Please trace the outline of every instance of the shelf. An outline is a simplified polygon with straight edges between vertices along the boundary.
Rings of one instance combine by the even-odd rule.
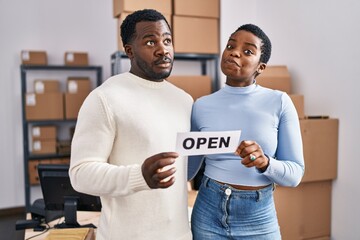
[[[26,211],[29,212],[31,207],[31,188],[34,186],[30,184],[29,175],[28,165],[29,161],[34,160],[50,160],[61,159],[70,157],[70,153],[50,154],[32,154],[29,150],[29,141],[30,143],[29,128],[33,125],[40,125],[38,126],[50,125],[65,126],[69,123],[76,124],[76,119],[66,119],[44,120],[26,120],[25,104],[25,93],[27,93],[27,86],[28,82],[27,75],[29,71],[66,71],[95,71],[96,77],[95,81],[97,86],[101,85],[102,81],[102,66],[76,66],[54,65],[20,65],[21,77],[22,118],[23,140],[24,162],[25,195],[25,203]]]

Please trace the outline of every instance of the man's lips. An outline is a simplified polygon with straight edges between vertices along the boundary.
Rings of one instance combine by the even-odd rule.
[[[172,59],[169,58],[165,56],[164,57],[155,61],[155,65],[168,65],[172,63]]]

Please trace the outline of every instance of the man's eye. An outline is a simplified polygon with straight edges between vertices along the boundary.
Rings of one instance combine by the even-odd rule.
[[[148,41],[147,40],[146,45],[150,46],[154,46],[155,42],[154,44],[154,41]]]
[[[228,49],[232,49],[232,47],[229,43],[228,45],[226,45],[227,50]]]
[[[172,43],[172,40],[170,39],[166,39],[165,38],[164,43],[168,45]]]

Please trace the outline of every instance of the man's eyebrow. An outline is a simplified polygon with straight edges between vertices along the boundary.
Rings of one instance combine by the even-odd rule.
[[[143,39],[147,38],[156,37],[156,35],[154,34],[146,34],[148,35],[144,35],[143,38]],[[162,37],[167,36],[171,36],[171,33],[169,32],[165,32],[167,33],[163,33],[162,36]]]
[[[258,48],[256,44],[249,42],[245,42],[246,45],[249,45],[255,47],[257,49]],[[228,42],[235,42],[237,41],[233,38],[229,38]]]

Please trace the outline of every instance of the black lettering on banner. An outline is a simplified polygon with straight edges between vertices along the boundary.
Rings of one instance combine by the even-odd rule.
[[[195,143],[195,140],[191,138],[186,138],[183,142],[183,148],[188,150],[194,147]],[[187,142],[190,142],[190,146],[187,146]]]
[[[219,138],[216,137],[210,137],[209,139],[208,148],[217,148],[217,143],[218,143],[217,139]]]
[[[197,145],[196,144],[196,149],[199,149],[200,147],[200,145],[204,145],[207,141],[207,139],[205,138],[198,138]]]
[[[225,147],[229,147],[230,141],[230,137],[229,135],[225,141],[225,138],[223,137],[221,137],[220,140],[219,148],[221,148],[223,144]]]

